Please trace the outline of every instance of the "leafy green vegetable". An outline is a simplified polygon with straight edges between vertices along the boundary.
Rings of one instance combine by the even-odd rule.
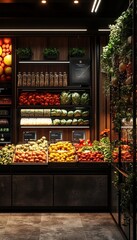
[[[75,92],[73,93],[72,94],[72,104],[76,105],[80,104],[80,94],[76,92]]]
[[[81,104],[84,105],[89,103],[89,94],[87,93],[83,93],[81,96]]]
[[[71,102],[71,94],[72,93],[63,91],[60,96],[61,104],[70,104]]]

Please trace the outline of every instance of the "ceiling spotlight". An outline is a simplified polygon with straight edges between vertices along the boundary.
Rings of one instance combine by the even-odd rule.
[[[46,4],[48,2],[45,0],[41,0],[42,5],[43,4]]]
[[[79,2],[79,0],[74,0],[74,4],[78,4]]]

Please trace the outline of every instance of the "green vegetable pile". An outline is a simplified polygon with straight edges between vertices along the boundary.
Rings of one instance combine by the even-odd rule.
[[[3,147],[2,148],[0,151],[0,164],[2,165],[11,164],[13,162],[13,158],[15,149],[15,145],[11,144],[7,145],[6,145]]]

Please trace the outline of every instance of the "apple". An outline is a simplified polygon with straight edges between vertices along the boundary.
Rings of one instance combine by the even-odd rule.
[[[7,66],[8,67],[5,67],[4,71],[6,75],[11,75],[12,71],[12,68]]]
[[[12,55],[10,54],[11,55],[6,55],[4,58],[4,62],[7,66],[11,66],[12,64]]]

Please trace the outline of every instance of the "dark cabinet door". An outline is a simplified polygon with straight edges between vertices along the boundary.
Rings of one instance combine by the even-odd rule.
[[[53,204],[53,176],[41,175],[14,175],[13,178],[13,188],[12,186],[13,194],[12,192],[13,198],[13,207],[19,206],[28,207],[28,206],[37,207],[52,206]]]
[[[5,207],[3,206],[7,207],[9,206],[10,208],[11,204],[11,176],[9,175],[1,175],[0,178],[0,207]]]
[[[78,207],[82,206],[89,207],[89,206],[94,207],[107,207],[108,203],[108,185],[107,176],[103,175],[66,175],[68,176],[64,175],[57,176],[58,175],[54,176],[54,205],[57,206],[73,206]]]

